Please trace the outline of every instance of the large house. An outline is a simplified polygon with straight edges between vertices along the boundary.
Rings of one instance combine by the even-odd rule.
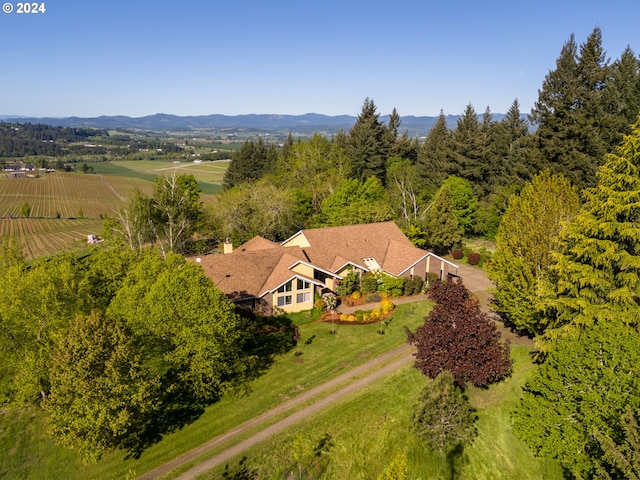
[[[393,221],[380,223],[301,230],[280,244],[257,236],[235,249],[228,243],[224,245],[224,254],[212,254],[195,259],[203,268],[207,276],[235,303],[268,314],[276,307],[286,312],[296,312],[312,308],[316,292],[334,291],[342,278],[352,270],[362,274],[368,272],[383,272],[398,277],[420,276],[425,281],[428,273],[436,274],[441,280],[450,273],[457,273],[456,265],[430,252],[416,248]]]

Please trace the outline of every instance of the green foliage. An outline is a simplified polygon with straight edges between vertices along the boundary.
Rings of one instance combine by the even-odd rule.
[[[447,173],[450,169],[448,163],[450,156],[449,149],[451,148],[450,141],[451,132],[448,130],[444,113],[441,111],[439,116],[436,122],[428,133],[418,152],[416,167],[415,166],[418,183],[418,189],[426,193],[427,197],[433,195],[446,179]]]
[[[611,459],[611,454],[617,451],[622,455],[620,466],[637,456],[637,436],[627,428],[627,422],[633,422],[628,416],[628,408],[635,412],[640,406],[640,353],[637,347],[640,341],[640,335],[636,328],[625,326],[609,312],[610,321],[596,324],[558,340],[555,349],[548,354],[545,361],[525,386],[521,403],[514,414],[514,430],[532,449],[538,456],[556,459],[571,474],[577,478],[592,478],[602,469],[608,472],[612,478],[631,478],[622,475]]]
[[[412,338],[417,347],[415,367],[430,378],[434,378],[444,370],[451,372],[457,385],[463,386],[469,381],[475,386],[485,386],[501,380],[510,373],[513,362],[510,358],[510,345],[508,341],[503,343],[499,331],[487,314],[481,311],[477,301],[469,296],[469,292],[459,280],[458,282],[438,282],[430,288],[429,295],[437,304],[426,319],[424,324],[418,328]]]
[[[360,274],[353,269],[351,269],[343,278],[336,289],[336,293],[340,296],[344,296],[349,295],[354,292],[360,289]]]
[[[396,277],[383,273],[381,275],[381,282],[379,285],[379,291],[385,292],[395,297],[401,296],[403,293],[405,285],[407,279],[403,277]]]
[[[361,111],[349,133],[347,141],[346,150],[353,166],[353,177],[363,181],[373,176],[382,182],[385,180],[385,170],[389,149],[387,130],[384,124],[380,121],[376,105],[372,99],[366,98]]]
[[[273,148],[273,144],[269,148],[261,137],[256,141],[252,140],[245,142],[240,150],[233,153],[230,165],[226,171],[223,181],[223,188],[226,190],[240,185],[246,183],[251,183],[257,181],[265,174],[271,171],[274,167],[277,160],[277,154]]]
[[[237,246],[257,235],[273,240],[284,240],[304,226],[306,218],[302,218],[298,211],[298,199],[293,190],[283,189],[264,181],[259,181],[253,184],[244,184],[240,186],[226,191],[217,196],[216,201],[209,212],[210,219],[214,236],[221,240],[228,238]]]
[[[578,50],[573,33],[561,50],[555,69],[546,76],[531,116],[538,127],[536,133],[538,147],[549,168],[566,176],[581,189],[596,184],[596,170],[603,160],[605,154],[611,152],[620,139],[620,133],[626,130],[624,124],[630,121],[619,113],[625,111],[631,100],[620,95],[619,90],[633,88],[634,77],[620,75],[617,79],[602,46],[602,32],[597,26]],[[624,85],[629,80],[631,84]]]
[[[451,199],[458,224],[464,233],[471,233],[475,226],[475,217],[478,206],[478,201],[473,192],[472,186],[470,182],[454,175],[447,177],[444,183],[449,188],[451,195]]]
[[[426,386],[420,394],[415,409],[411,426],[415,434],[427,443],[429,447],[441,453],[452,450],[459,446],[471,443],[477,434],[475,426],[476,414],[463,390],[455,385],[453,377],[449,371],[444,371]]]
[[[585,192],[585,203],[573,220],[562,233],[560,241],[560,251],[552,268],[553,291],[546,294],[544,304],[548,327],[541,342],[542,346],[548,345],[559,335],[568,330],[600,321],[607,322],[613,320],[630,324],[637,322],[637,312],[640,305],[640,231],[637,227],[640,216],[640,121],[633,125],[631,134],[626,136],[615,154],[609,154],[605,163],[598,172],[599,181],[596,187]]]
[[[505,317],[506,322],[520,331],[533,335],[540,333],[544,329],[543,321],[537,311],[548,277],[549,269],[554,262],[554,255],[559,249],[559,234],[566,223],[572,219],[579,207],[579,197],[567,179],[560,175],[551,175],[548,170],[539,174],[523,188],[519,196],[513,196],[502,219],[496,240],[497,250],[488,269],[488,274],[497,287],[494,296],[496,303],[496,311]]]
[[[141,359],[129,335],[119,323],[105,319],[98,311],[88,316],[79,316],[56,347],[50,372],[51,392],[45,407],[49,414],[48,422],[52,433],[64,445],[77,449],[86,460],[97,461],[105,451],[122,446],[131,436],[135,436],[160,406],[156,401],[158,384],[144,378],[141,366]]]
[[[451,191],[447,185],[443,185],[436,194],[425,216],[425,229],[428,235],[428,243],[438,253],[449,251],[452,247],[460,242],[462,237],[462,231],[458,223],[454,207],[451,196]]]
[[[252,362],[243,354],[243,345],[249,333],[243,320],[235,312],[235,307],[205,275],[199,266],[193,263],[186,263],[180,256],[168,255],[165,260],[149,250],[129,271],[121,289],[117,292],[108,309],[108,315],[122,321],[134,336],[144,341],[140,343],[140,353],[149,361],[145,365],[161,383],[170,389],[186,389],[199,400],[206,402],[216,399],[231,387],[241,384]]]
[[[391,206],[386,191],[378,177],[372,176],[363,181],[351,178],[343,180],[333,194],[327,197],[322,204],[322,211],[328,226],[335,226],[381,222],[391,219]]]
[[[316,214],[320,212],[322,203],[337,187],[341,180],[349,176],[351,169],[350,161],[342,149],[336,142],[332,142],[316,132],[310,140],[303,140],[291,145],[286,153],[281,156],[277,164],[273,182],[285,188],[297,189],[309,195],[311,206],[311,214]]]
[[[31,213],[31,207],[29,203],[25,202],[23,202],[20,208],[20,216],[26,218],[30,217]]]
[[[393,459],[385,471],[378,476],[378,480],[405,480],[408,475],[408,459],[406,453],[401,453]]]
[[[386,179],[387,189],[391,205],[395,206],[395,216],[400,219],[405,224],[410,224],[417,221],[422,218],[423,210],[416,180],[416,167],[409,159],[397,157],[389,157],[386,172]]]
[[[361,292],[364,294],[376,293],[378,290],[378,280],[375,274],[371,273],[372,272],[367,272],[362,276],[361,281]]]
[[[57,340],[66,334],[70,320],[78,314],[87,313],[87,282],[77,260],[73,256],[62,255],[34,262],[29,268],[10,252],[10,258],[0,272],[0,283],[7,286],[0,302],[0,330],[2,334],[0,352],[3,373],[1,394],[4,401],[24,402],[47,399],[50,388],[49,369],[51,365],[53,350]]]
[[[406,228],[402,229],[403,232],[412,243],[415,247],[426,249],[428,242],[428,232],[421,227],[415,224],[411,224]]]

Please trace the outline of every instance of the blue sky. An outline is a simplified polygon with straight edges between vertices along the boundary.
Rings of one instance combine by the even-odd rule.
[[[324,113],[357,115],[366,96],[374,100],[380,113],[386,114],[396,107],[400,115],[460,114],[469,103],[482,113],[488,105],[494,113],[504,113],[517,97],[523,113],[530,111],[546,74],[553,69],[562,46],[573,32],[580,45],[597,25],[602,29],[604,47],[610,58],[617,59],[627,45],[640,54],[640,1],[542,0],[462,1],[402,0],[388,1],[228,0],[45,0],[45,14],[16,14],[17,2],[10,0],[14,10],[11,14],[0,13],[0,115],[51,116],[147,115],[157,113],[184,115],[271,113],[280,114]]]

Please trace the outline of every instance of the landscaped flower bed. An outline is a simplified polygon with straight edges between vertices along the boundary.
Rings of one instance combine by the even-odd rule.
[[[395,310],[395,306],[389,299],[385,299],[380,302],[380,305],[371,310],[362,311],[358,310],[355,312],[350,314],[342,313],[343,314],[337,313],[333,314],[329,312],[324,313],[321,317],[321,321],[342,324],[370,324],[379,322],[385,320],[393,314]]]

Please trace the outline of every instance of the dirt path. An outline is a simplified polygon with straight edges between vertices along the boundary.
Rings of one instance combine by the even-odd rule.
[[[408,345],[401,345],[325,383],[307,391],[215,438],[157,468],[139,476],[137,480],[150,480],[158,478],[193,460],[199,456],[243,434],[277,416],[328,391],[333,389],[350,380],[371,370],[373,371],[309,405],[278,422],[267,427],[239,443],[224,450],[213,457],[184,473],[178,478],[183,480],[192,479],[232,458],[248,448],[281,431],[336,401],[348,394],[363,386],[371,383],[382,376],[414,361],[413,353],[414,349]]]

